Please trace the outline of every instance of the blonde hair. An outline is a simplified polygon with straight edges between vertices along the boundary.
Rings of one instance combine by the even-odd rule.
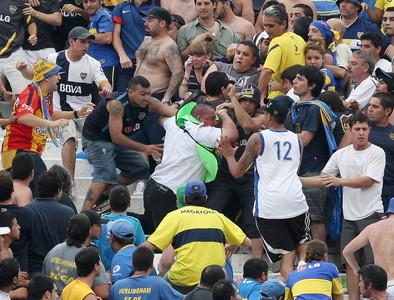
[[[189,50],[190,55],[206,55],[210,58],[213,54],[213,37],[209,36],[208,36],[201,42],[194,42],[193,40],[190,46],[190,52]]]
[[[323,59],[325,55],[324,42],[323,40],[320,41],[308,42],[306,46],[305,45],[304,54],[305,54],[309,51],[318,51],[323,57]]]

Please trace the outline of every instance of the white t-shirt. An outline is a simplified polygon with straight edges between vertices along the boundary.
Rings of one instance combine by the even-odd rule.
[[[367,78],[360,83],[357,87],[353,87],[350,94],[346,100],[346,102],[350,102],[357,101],[360,110],[364,109],[375,92],[376,88],[376,86],[371,76],[368,76]]]
[[[255,180],[257,180],[257,186],[255,192],[254,216],[267,219],[279,219],[292,218],[300,215],[308,211],[308,208],[305,197],[302,191],[302,185],[297,174],[301,161],[302,143],[296,134],[286,130],[280,131],[264,130],[259,133],[261,146],[261,150],[260,154],[255,161]]]
[[[57,64],[62,68],[60,75],[61,79],[58,85],[58,90],[53,93],[53,102],[55,110],[61,110],[66,111],[75,110],[79,110],[83,104],[92,100],[92,92],[93,82],[95,82],[97,86],[100,86],[103,82],[108,81],[102,69],[100,62],[87,54],[84,55],[79,61],[75,62],[71,61],[68,56],[66,51],[68,50],[48,55],[48,60]]]
[[[162,162],[156,168],[151,178],[157,182],[168,187],[175,193],[179,185],[183,184],[191,180],[205,180],[206,171],[198,155],[196,148],[196,143],[189,135],[176,125],[174,116],[164,122],[163,126],[166,131]],[[192,137],[202,145],[211,148],[216,148],[219,144],[221,136],[221,128],[207,127],[202,124],[198,125],[190,122],[186,122],[185,127]]]
[[[8,293],[6,293],[2,291],[0,291],[0,300],[11,300],[11,299]]]
[[[372,143],[367,149],[360,151],[356,151],[352,144],[335,152],[327,163],[322,172],[329,175],[335,176],[339,173],[342,178],[355,178],[365,176],[369,177],[375,181],[370,188],[357,188],[343,187],[343,209],[344,219],[351,221],[361,220],[369,216],[375,212],[383,212],[383,206],[381,198],[385,165],[385,154],[384,150]]]
[[[343,43],[336,46],[336,65],[347,69],[348,67],[349,61],[352,54],[352,52],[350,48],[347,44]]]

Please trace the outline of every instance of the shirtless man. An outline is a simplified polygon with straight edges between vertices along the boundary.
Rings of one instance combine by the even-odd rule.
[[[252,0],[234,0],[234,12],[236,15],[241,17],[247,20],[253,24],[254,24],[255,18],[254,20],[254,15],[253,4]]]
[[[168,27],[171,23],[171,16],[169,12],[162,8],[152,8],[147,14],[145,25],[146,34],[150,37],[145,37],[144,42],[141,44],[136,53],[137,67],[135,75],[144,76],[151,84],[151,88],[152,96],[162,100],[163,103],[168,103],[178,90],[184,76],[183,63],[177,45],[168,33]]]
[[[388,277],[387,288],[387,292],[391,295],[394,291],[394,264],[393,266],[392,261],[394,250],[394,240],[392,237],[394,234],[394,198],[391,198],[388,210],[386,211],[387,218],[368,226],[344,248],[343,255],[355,274],[357,273],[360,267],[355,257],[354,253],[370,243],[373,253],[374,259],[374,263],[382,267],[386,272]]]
[[[236,16],[233,11],[234,9],[234,0],[221,0],[217,2],[215,13],[215,17],[220,20],[221,20],[224,25],[230,28],[234,32],[238,35],[241,40],[252,40],[252,39],[256,32],[253,24],[242,17]]]
[[[170,14],[174,15],[179,15],[183,17],[186,23],[186,24],[191,22],[195,20],[197,17],[197,12],[195,8],[195,1],[193,0],[161,0],[161,7],[165,9],[170,12]]]
[[[13,160],[12,163],[11,171],[13,179],[13,184],[14,192],[12,193],[12,197],[13,203],[19,206],[25,206],[31,203],[33,197],[31,189],[30,190],[29,185],[33,178],[34,174],[34,160],[31,154],[25,152],[16,155]]]

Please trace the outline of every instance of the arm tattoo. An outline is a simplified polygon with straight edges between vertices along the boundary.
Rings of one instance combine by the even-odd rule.
[[[147,53],[147,49],[145,47],[145,42],[142,42],[142,43],[138,48],[135,54],[136,59],[138,63],[141,62]]]
[[[109,110],[110,115],[116,116],[120,115],[123,111],[123,107],[121,103],[119,101],[115,100],[117,102],[111,102],[108,107],[108,112]]]
[[[180,55],[179,50],[176,44],[173,44],[165,49],[165,59],[170,70],[172,75],[170,79],[169,86],[166,93],[167,99],[171,98],[178,90],[183,78],[184,74],[184,72],[182,60]]]

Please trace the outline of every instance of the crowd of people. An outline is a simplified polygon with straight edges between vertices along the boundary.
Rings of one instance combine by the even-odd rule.
[[[349,299],[394,299],[394,268],[391,261],[394,245],[392,234],[394,207],[394,8],[389,0],[307,0],[160,0],[1,0],[0,6],[0,101],[2,136],[0,183],[0,299],[56,299],[59,295],[63,300],[202,299],[343,299],[344,295],[339,269],[345,273]],[[80,212],[75,207],[76,156],[80,145],[82,154],[93,167],[92,179]],[[241,247],[250,248],[253,257],[244,264],[242,280],[234,278],[230,256]],[[131,198],[127,186],[137,182],[143,189],[144,215],[130,214]],[[48,170],[42,157],[48,140],[58,147],[63,166],[55,165]],[[278,278],[268,279],[268,265],[264,258],[270,263],[280,262]],[[341,256],[336,265],[328,261],[328,245]],[[160,260],[154,268],[154,252],[161,252]]]

